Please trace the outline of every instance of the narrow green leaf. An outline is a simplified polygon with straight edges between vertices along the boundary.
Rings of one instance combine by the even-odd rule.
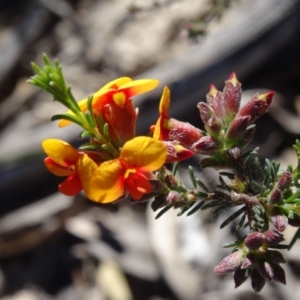
[[[207,200],[201,200],[197,205],[193,207],[194,208],[190,210],[187,214],[187,216],[189,216],[193,214],[200,209],[201,209],[201,208],[205,202]]]
[[[244,206],[238,210],[230,216],[220,225],[220,229],[224,228],[227,225],[236,218],[240,215],[246,210],[246,206]]]
[[[230,242],[232,243],[227,243],[222,245],[222,248],[229,248],[237,246],[239,244],[236,242]]]
[[[192,183],[195,189],[197,187],[196,180],[195,182],[195,177],[194,170],[192,166],[189,166],[188,169],[190,178]]]
[[[201,180],[197,177],[195,177],[195,180],[196,184],[206,192],[209,192],[209,190]]]
[[[79,126],[83,126],[82,125],[81,121],[76,118],[77,117],[69,114],[57,114],[59,115],[54,115],[51,119],[51,121],[59,120],[64,119],[64,120],[68,120],[79,125]]]
[[[167,206],[165,207],[161,210],[159,212],[156,216],[155,219],[158,219],[159,218],[173,206]]]
[[[174,177],[177,173],[179,165],[179,162],[175,162],[172,167],[172,174]]]

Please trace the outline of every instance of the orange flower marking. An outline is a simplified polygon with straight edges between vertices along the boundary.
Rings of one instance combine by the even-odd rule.
[[[121,151],[119,158],[102,163],[96,171],[91,181],[91,196],[94,201],[104,203],[114,202],[122,196],[128,194],[135,200],[141,199],[143,195],[152,192],[152,186],[149,180],[153,177],[152,172],[158,170],[165,163],[167,155],[167,150],[165,144],[152,138],[146,137],[136,137],[125,144]]]
[[[43,141],[42,146],[45,152],[48,156],[44,161],[47,169],[52,173],[58,176],[67,176],[67,179],[59,185],[59,191],[64,194],[70,196],[74,195],[78,193],[83,189],[86,195],[90,198],[90,181],[94,173],[97,168],[97,164],[86,154],[82,152],[79,152],[69,144],[61,140],[55,139],[48,139]]]

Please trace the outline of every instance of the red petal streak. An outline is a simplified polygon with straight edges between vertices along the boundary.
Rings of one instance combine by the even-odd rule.
[[[63,182],[59,185],[59,191],[64,194],[70,196],[72,196],[78,194],[82,189],[82,185],[80,180],[77,174],[72,174],[74,175],[71,175]]]
[[[151,192],[152,190],[152,185],[144,174],[140,172],[136,172],[138,173],[131,173],[125,181],[125,187],[129,192],[131,197],[135,200],[139,200],[143,195]]]

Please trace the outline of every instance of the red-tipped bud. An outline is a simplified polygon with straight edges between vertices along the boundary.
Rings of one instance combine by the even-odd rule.
[[[246,130],[249,124],[250,120],[250,116],[239,116],[232,120],[232,121],[230,124],[226,134],[226,139],[234,140],[240,138]]]
[[[194,154],[194,152],[190,150],[185,148],[179,144],[178,144],[175,142],[167,141],[169,142],[164,142],[167,147],[167,159],[166,161],[170,163],[181,161],[192,157]]]
[[[205,126],[205,128],[209,133],[214,134],[218,134],[221,128],[221,122],[219,118],[217,117],[215,112],[213,108],[209,105],[203,102],[199,102],[197,106],[198,107],[200,112],[200,116]]]
[[[236,251],[227,256],[214,268],[214,272],[217,274],[226,274],[236,270],[241,264],[243,257],[242,253],[240,251]]]
[[[212,85],[211,84],[209,93],[206,96],[208,106],[209,104],[213,109],[214,111],[216,116],[221,119],[222,119],[223,115],[223,109],[222,105],[223,101],[223,97],[222,92],[218,91],[214,85]]]
[[[273,204],[275,204],[279,203],[282,199],[282,193],[280,189],[276,188],[271,194],[270,198],[270,202]]]
[[[238,112],[240,106],[241,94],[241,84],[237,79],[235,73],[232,73],[228,80],[225,82],[225,86],[223,92],[223,103],[224,115],[227,124],[233,119]]]
[[[170,140],[177,141],[184,147],[189,148],[197,141],[203,136],[199,129],[188,123],[175,120],[176,119],[170,119],[169,122],[170,131],[169,132],[169,136],[168,136]]]
[[[253,232],[248,234],[245,240],[245,243],[246,247],[252,250],[256,250],[260,248],[263,244],[265,240],[265,236],[262,233],[258,232]]]
[[[252,123],[266,112],[270,104],[271,104],[274,93],[273,91],[269,92],[261,95],[257,94],[242,108],[241,109],[238,115],[240,116],[244,116],[249,115],[250,117],[250,123]]]
[[[288,171],[284,171],[283,174],[279,180],[277,184],[278,189],[282,190],[280,191],[284,190],[284,189],[289,187],[292,181],[292,174]]]
[[[267,230],[269,231],[265,231],[263,234],[265,238],[265,243],[266,241],[267,246],[274,246],[284,241],[284,238],[282,234],[276,231],[272,230]]]
[[[283,232],[286,228],[288,224],[288,220],[286,216],[282,215],[273,215],[272,217],[271,215],[271,220],[273,224],[276,228],[278,230],[281,232]]]
[[[253,269],[252,271],[251,278],[251,283],[252,287],[255,292],[260,292],[264,286],[265,284],[265,280],[263,276],[261,275],[257,269]]]
[[[213,154],[216,150],[218,150],[220,145],[219,141],[215,139],[210,136],[204,136],[192,146],[192,150],[196,153],[202,154],[209,155]]]

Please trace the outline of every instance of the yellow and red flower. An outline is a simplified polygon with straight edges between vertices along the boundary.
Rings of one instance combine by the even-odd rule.
[[[137,116],[136,110],[132,102],[131,97],[145,93],[153,89],[158,85],[159,81],[152,79],[147,79],[133,80],[127,77],[123,77],[108,83],[93,95],[92,108],[94,114],[100,115],[104,122],[109,125],[109,134],[112,141],[119,147],[123,146],[125,142],[130,140],[135,137],[135,128]],[[83,99],[78,104],[83,112],[87,112],[87,99]],[[68,120],[61,120],[59,123],[59,127],[67,126],[72,122]],[[68,111],[69,114],[74,114],[70,111]]]
[[[52,173],[58,176],[65,176],[68,178],[59,185],[59,191],[64,194],[70,196],[75,195],[82,190],[84,191],[86,195],[90,198],[90,181],[93,175],[97,168],[97,164],[86,154],[75,149],[68,143],[58,139],[47,139],[43,141],[42,146],[45,152],[48,156],[44,161],[47,169]]]
[[[107,203],[115,201],[123,195],[129,195],[135,200],[140,200],[144,194],[152,193],[152,186],[149,180],[154,176],[152,172],[156,171],[165,163],[167,155],[167,149],[163,142],[157,140],[149,137],[137,137],[125,143],[121,151],[119,158],[104,162],[98,168],[95,173],[91,182],[91,199],[97,202],[103,203]]]
[[[168,162],[171,162],[183,160],[192,157],[194,153],[188,149],[197,141],[202,137],[201,131],[188,123],[182,122],[175,119],[169,117],[170,97],[170,92],[169,88],[165,86],[163,92],[160,102],[159,109],[160,116],[156,124],[149,129],[153,132],[153,138],[166,142],[171,141],[175,143],[167,143],[168,149]]]

